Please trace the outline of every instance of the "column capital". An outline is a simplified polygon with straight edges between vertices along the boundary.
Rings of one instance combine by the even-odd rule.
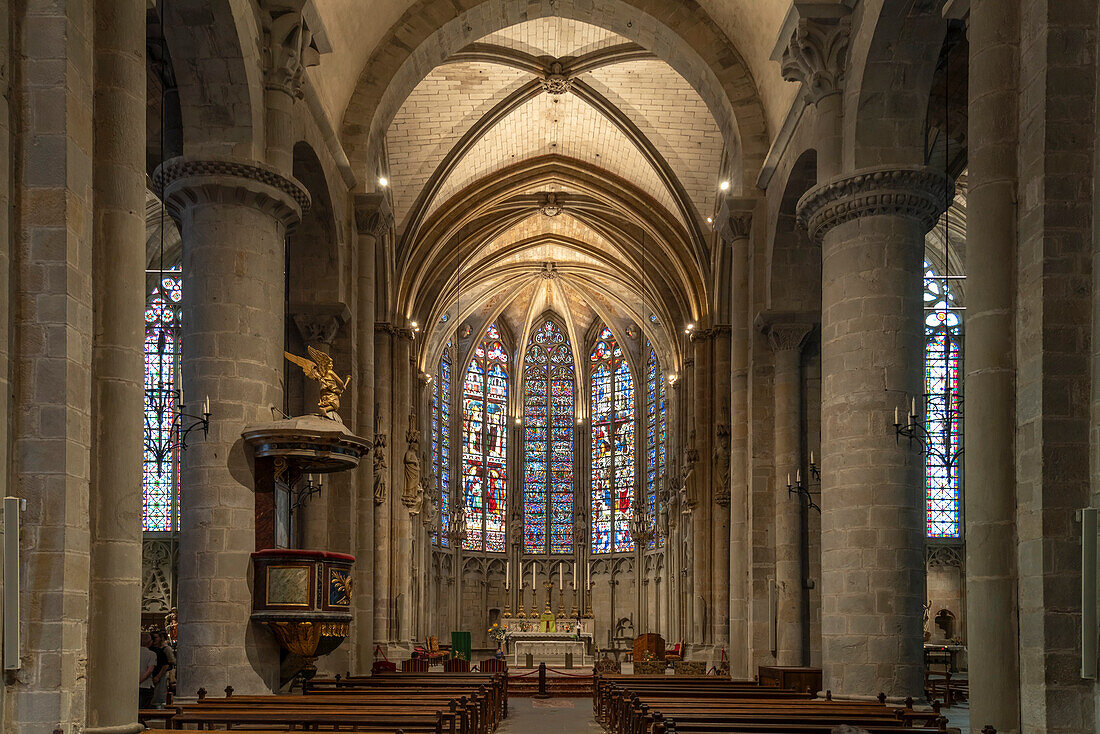
[[[800,351],[804,344],[806,339],[816,326],[815,321],[807,314],[796,312],[765,311],[758,314],[755,320],[755,327],[768,338],[769,344],[774,352],[789,351]]]
[[[918,220],[924,233],[930,230],[947,206],[952,190],[952,183],[944,173],[929,167],[910,166],[906,167],[878,167],[862,169],[828,181],[813,188],[800,198],[797,206],[798,220],[814,241],[821,242],[827,233],[836,226],[863,217],[880,215],[904,217]]]
[[[303,339],[308,345],[317,343],[331,347],[340,328],[351,319],[350,309],[344,304],[339,303],[330,305],[304,305],[292,307],[292,312],[291,316]]]
[[[715,227],[723,241],[730,244],[739,239],[746,239],[750,236],[753,213],[757,204],[757,199],[746,197],[727,196],[722,199]]]
[[[807,105],[815,105],[823,98],[843,91],[847,55],[851,29],[850,10],[847,6],[834,2],[804,2],[795,0],[781,28],[771,59],[780,62],[782,75],[785,80],[801,83],[800,94]]]
[[[354,195],[354,208],[356,227],[359,234],[372,236],[376,239],[380,238],[393,224],[394,218],[388,199],[383,192],[374,192],[372,193],[362,193]]]
[[[310,195],[300,182],[261,162],[228,158],[198,158],[179,156],[163,162],[153,174],[154,191],[161,197],[167,211],[179,225],[184,210],[194,205],[206,203],[238,204],[265,210],[290,229],[301,220],[302,212],[310,207]]]
[[[298,100],[302,97],[302,87],[306,67],[319,66],[321,54],[331,50],[320,17],[309,0],[265,0],[260,4],[269,13],[263,20],[264,39],[262,47],[265,88],[283,92]]]

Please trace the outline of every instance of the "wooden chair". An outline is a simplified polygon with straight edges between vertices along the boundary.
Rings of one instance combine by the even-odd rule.
[[[677,661],[682,660],[684,644],[683,640],[680,641],[670,649],[666,651],[664,656],[667,661]]]
[[[433,662],[446,659],[450,656],[440,649],[438,636],[428,636],[426,643],[426,648],[424,651],[424,655],[429,661]]]

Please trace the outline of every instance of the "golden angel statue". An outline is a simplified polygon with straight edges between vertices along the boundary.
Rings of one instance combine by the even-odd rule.
[[[318,406],[321,415],[328,418],[334,418],[339,406],[339,400],[340,396],[350,384],[351,380],[350,374],[343,380],[333,369],[333,360],[329,355],[311,346],[307,346],[309,359],[283,351],[286,359],[300,366],[306,377],[319,383],[320,391]]]

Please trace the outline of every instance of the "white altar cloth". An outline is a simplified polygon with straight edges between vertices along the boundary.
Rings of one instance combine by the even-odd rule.
[[[518,666],[518,662],[521,651],[525,654],[529,653],[536,657],[555,656],[564,657],[565,653],[570,653],[579,658],[580,665],[585,665],[585,658],[593,639],[593,635],[583,631],[579,636],[570,632],[560,632],[554,633],[530,631],[509,631],[505,640],[512,645],[514,656],[514,665]]]

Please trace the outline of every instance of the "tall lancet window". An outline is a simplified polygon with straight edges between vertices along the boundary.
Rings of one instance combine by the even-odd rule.
[[[524,401],[524,544],[528,553],[562,553],[572,552],[574,391],[574,366],[570,344],[563,330],[551,320],[547,320],[532,334],[524,359],[523,389]]]
[[[508,356],[497,328],[493,323],[478,344],[465,375],[463,387],[463,446],[462,475],[467,537],[463,544],[463,549],[505,552],[505,517],[507,494],[507,422]]]
[[[664,538],[660,530],[660,523],[656,522],[659,509],[658,504],[667,467],[666,456],[667,428],[667,418],[665,384],[657,355],[651,344],[647,343],[646,402],[646,475],[647,507],[649,515],[654,521],[657,530],[649,547],[664,547]]]
[[[634,495],[635,471],[635,416],[633,379],[623,352],[609,328],[605,327],[600,333],[591,356],[591,455],[592,553],[628,552],[634,549],[629,527]]]
[[[144,407],[143,502],[143,531],[174,532],[178,526],[178,452],[173,446],[174,391],[178,389],[179,363],[179,320],[181,293],[181,275],[177,272],[154,273],[154,283],[148,296],[145,314],[144,379],[145,396]]]
[[[927,534],[930,539],[961,539],[961,493],[960,489],[962,436],[961,387],[959,376],[962,335],[961,310],[957,307],[951,279],[940,276],[929,262],[925,260],[924,295],[926,346],[925,358],[926,426],[929,435],[926,456],[926,490]]]
[[[445,525],[450,508],[452,459],[451,454],[452,443],[451,438],[452,384],[453,380],[451,354],[453,342],[449,339],[439,363],[437,374],[432,386],[432,430],[431,445],[433,469],[439,485],[440,515]],[[439,533],[438,540],[445,548],[450,544],[445,533]]]

